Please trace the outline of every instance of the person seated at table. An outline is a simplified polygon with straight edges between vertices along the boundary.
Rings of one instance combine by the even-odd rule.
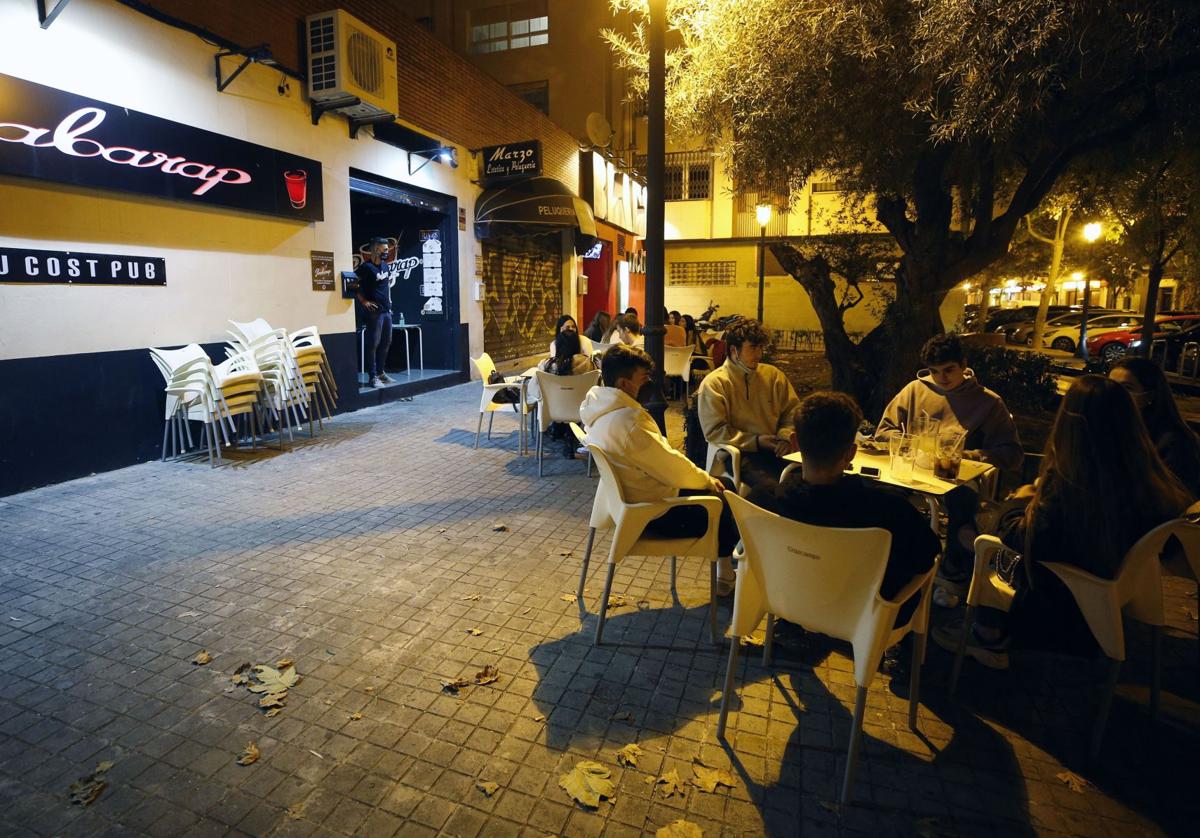
[[[644,337],[641,324],[636,315],[625,313],[614,320],[614,331],[615,341],[625,345],[640,348],[644,346]]]
[[[707,348],[704,343],[701,333],[694,319],[691,315],[685,314],[681,318],[681,324],[685,330],[686,340],[685,345],[693,346],[693,355],[707,355]]]
[[[1153,361],[1138,357],[1127,357],[1116,363],[1109,373],[1109,378],[1122,385],[1130,394],[1142,417],[1156,451],[1169,469],[1194,498],[1200,497],[1200,440],[1183,419],[1162,369]]]
[[[817,392],[804,397],[795,413],[794,423],[797,445],[803,460],[801,468],[793,471],[781,483],[770,480],[761,482],[747,497],[751,502],[784,517],[818,526],[852,528],[882,527],[892,534],[891,548],[880,589],[881,596],[889,600],[916,576],[928,572],[942,546],[925,518],[899,493],[888,490],[868,479],[844,473],[858,452],[854,439],[863,414],[854,399],[843,393]],[[903,625],[917,606],[915,597],[901,609],[896,625]]]
[[[593,317],[587,328],[585,329],[584,334],[588,339],[594,342],[605,342],[605,337],[609,330],[612,319],[611,315],[605,311],[599,311]]]
[[[562,315],[556,320],[555,334],[556,336],[564,332],[569,332],[578,335],[582,353],[586,355],[590,358],[593,353],[593,347],[590,339],[585,336],[579,334],[577,323],[571,315]],[[553,358],[556,353],[556,348],[555,341],[552,340],[548,349],[548,354]]]
[[[631,315],[636,318],[639,317],[639,312],[635,307],[629,306],[624,312],[624,314]]]
[[[875,434],[876,439],[885,440],[902,431],[914,431],[918,420],[926,415],[939,423],[939,429],[965,433],[963,457],[991,464],[1003,470],[1014,471],[1020,469],[1024,454],[1013,418],[1001,397],[981,384],[965,363],[963,348],[957,336],[944,333],[929,339],[922,348],[920,358],[925,367],[887,406]],[[970,576],[973,563],[973,543],[977,533],[974,521],[979,499],[977,492],[966,486],[960,486],[942,497],[941,502],[948,516],[946,552],[939,570],[939,582],[948,589],[961,595]]]
[[[765,480],[776,480],[786,464],[781,458],[793,451],[794,430],[793,421],[799,402],[795,389],[780,369],[762,362],[763,353],[769,342],[769,336],[757,320],[742,320],[726,331],[724,337],[728,347],[728,356],[723,364],[703,379],[697,397],[698,416],[707,443],[717,445],[731,445],[740,450],[740,481],[752,487]]]
[[[664,346],[681,347],[687,346],[687,337],[686,332],[683,327],[679,324],[679,312],[668,312],[664,307]]]
[[[601,364],[602,385],[594,387],[588,392],[580,409],[580,415],[587,428],[587,440],[601,449],[609,460],[626,500],[631,503],[649,502],[689,494],[713,494],[721,497],[725,487],[721,482],[697,467],[662,436],[655,421],[637,400],[639,391],[650,381],[654,363],[642,349],[617,344],[604,353]],[[708,528],[708,513],[699,506],[685,506],[672,509],[649,523],[644,532],[665,538],[702,535]],[[718,537],[718,594],[724,596],[732,592],[734,584],[731,554],[739,538],[728,504],[723,504]]]
[[[594,370],[595,366],[590,356],[581,353],[580,336],[569,330],[564,330],[557,335],[551,357],[540,363],[537,368],[552,374],[564,376],[578,375]],[[577,452],[576,440],[566,423],[556,422],[550,425],[547,431],[548,438],[563,442],[564,457],[574,458]],[[541,400],[540,388],[535,375],[528,383],[528,401],[532,403]]]
[[[1132,399],[1120,384],[1096,374],[1077,377],[1065,395],[1056,416],[1036,483],[1017,491],[1030,499],[998,533],[1007,547],[1023,556],[1012,580],[1016,595],[1009,614],[982,608],[967,638],[967,654],[988,667],[1006,669],[1010,647],[1092,655],[1099,649],[1067,586],[1040,562],[1067,562],[1102,578],[1113,579],[1128,549],[1151,529],[1183,513],[1192,499],[1159,456]],[[955,651],[962,625],[933,631],[934,641],[945,648]]]

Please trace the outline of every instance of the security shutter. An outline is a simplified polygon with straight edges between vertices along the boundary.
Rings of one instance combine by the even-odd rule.
[[[544,354],[553,337],[554,325],[562,310],[562,269],[561,236],[557,234],[544,236],[494,239],[483,242],[483,270],[486,293],[484,312],[484,349],[497,361]]]

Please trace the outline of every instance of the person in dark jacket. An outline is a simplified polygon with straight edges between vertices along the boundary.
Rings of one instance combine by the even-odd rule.
[[[855,434],[863,415],[852,397],[841,393],[817,392],[802,399],[794,417],[797,445],[804,461],[801,469],[791,472],[782,483],[760,482],[747,497],[751,502],[777,514],[812,525],[847,528],[881,527],[892,534],[891,550],[880,588],[881,597],[892,598],[918,574],[928,572],[942,546],[925,519],[905,498],[859,476],[843,474],[856,454]],[[917,606],[915,597],[902,608],[896,624],[903,625]]]
[[[1200,440],[1183,419],[1162,369],[1155,362],[1139,357],[1121,359],[1110,371],[1108,376],[1127,390],[1138,408],[1158,455],[1194,498],[1200,497]]]

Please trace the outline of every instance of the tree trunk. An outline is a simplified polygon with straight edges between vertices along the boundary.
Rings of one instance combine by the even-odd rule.
[[[980,285],[981,296],[981,300],[978,307],[977,317],[978,329],[975,331],[982,332],[986,331],[986,324],[989,313],[990,303],[990,293],[991,287],[990,283],[984,283]]]
[[[1149,268],[1144,313],[1144,319],[1141,329],[1141,343],[1138,354],[1148,358],[1151,354],[1151,346],[1155,329],[1155,321],[1157,313],[1157,305],[1160,286],[1166,267],[1159,261],[1152,261]]]
[[[1061,212],[1056,222],[1055,235],[1050,243],[1052,247],[1052,255],[1047,282],[1040,296],[1038,310],[1036,315],[1032,346],[1035,351],[1041,351],[1050,300],[1056,292],[1065,245],[1066,231],[1073,210],[1067,208]],[[1046,241],[1045,239],[1034,234],[1039,240]]]

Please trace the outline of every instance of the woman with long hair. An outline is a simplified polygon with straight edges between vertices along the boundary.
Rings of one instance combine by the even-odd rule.
[[[1021,555],[1024,572],[1015,576],[1016,597],[1009,615],[983,609],[968,638],[967,653],[988,667],[1007,669],[1009,643],[1019,648],[1046,648],[1077,654],[1092,654],[1097,646],[1071,594],[1058,577],[1040,565],[1047,561],[1072,564],[1099,577],[1114,578],[1128,549],[1151,529],[1183,513],[1192,498],[1159,457],[1133,400],[1120,384],[1099,375],[1086,375],[1076,379],[1062,400],[1045,452],[1037,482],[1022,493],[1030,498],[1022,513],[1013,516],[1000,534],[1007,547]],[[948,648],[955,648],[959,632],[945,629],[935,632],[935,641]]]
[[[554,342],[551,356],[539,365],[540,369],[551,374],[564,376],[577,375],[594,370],[595,366],[590,356],[582,353],[580,336],[572,330],[564,330],[559,332]],[[575,440],[565,423],[551,423],[547,433],[549,438],[563,441],[565,458],[573,458],[576,454]],[[528,384],[530,401],[540,400],[541,395],[536,376]]]
[[[599,311],[593,317],[588,326],[584,331],[584,335],[592,341],[603,342],[606,334],[610,327],[612,319],[611,315],[605,311]]]
[[[576,335],[581,346],[581,352],[590,358],[593,351],[591,341],[585,336],[579,334],[578,326],[574,318],[568,314],[564,314],[557,319],[555,327],[555,341],[557,336],[565,332]],[[548,354],[554,358],[557,350],[553,340],[548,349]]]
[[[1140,412],[1152,442],[1161,459],[1195,499],[1200,496],[1200,440],[1183,419],[1162,369],[1155,362],[1139,357],[1127,357],[1114,365],[1108,376],[1127,390]]]

